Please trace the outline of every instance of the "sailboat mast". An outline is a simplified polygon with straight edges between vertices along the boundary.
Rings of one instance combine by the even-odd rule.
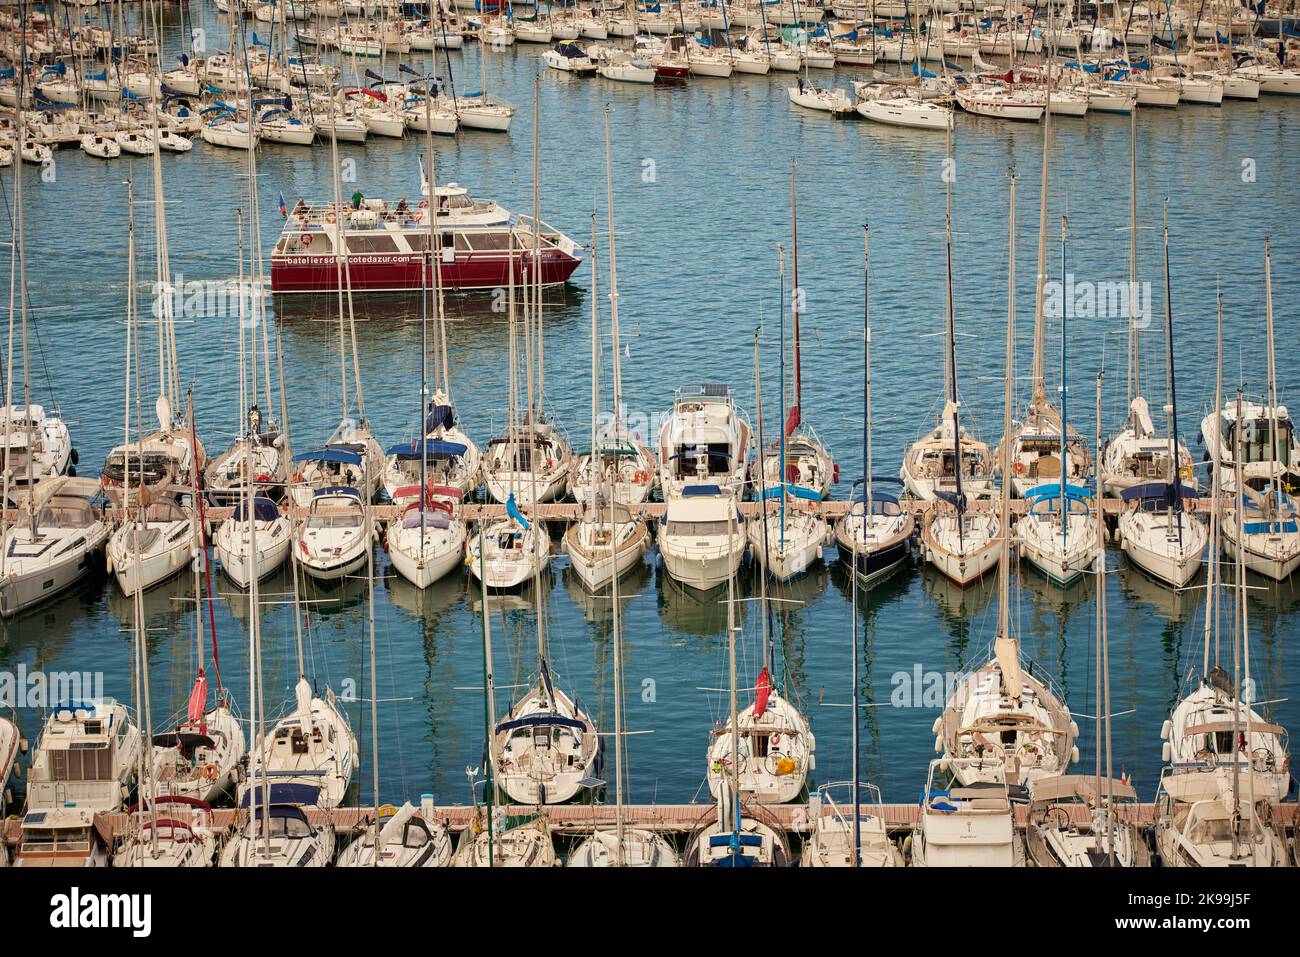
[[[536,325],[537,388],[536,395],[536,406],[538,417],[544,416],[545,401],[544,358],[544,338],[542,292],[541,223],[540,134],[540,72],[534,77],[533,178],[534,182],[533,199],[533,239],[532,288]]]
[[[964,519],[965,505],[962,483],[963,459],[960,427],[955,342],[955,315],[953,285],[952,226],[952,128],[947,131],[947,149],[949,164],[946,188],[945,235],[946,269],[946,347],[945,351],[946,383],[952,408],[952,418],[954,453],[954,470],[956,489],[957,530],[960,549],[964,553]]]
[[[1130,409],[1133,399],[1141,394],[1139,331],[1136,314],[1137,288],[1137,183],[1136,171],[1137,137],[1136,124],[1137,108],[1130,111],[1130,148],[1129,247],[1128,384],[1128,402]],[[1136,434],[1137,424],[1133,418],[1132,425]]]
[[[1219,588],[1222,579],[1220,541],[1222,518],[1222,497],[1221,468],[1212,468],[1211,476],[1213,508],[1210,515],[1210,558],[1207,564],[1207,604],[1204,637],[1202,680],[1206,680],[1210,669],[1210,646],[1213,641],[1215,665],[1220,662],[1220,624],[1221,620]],[[1223,305],[1221,292],[1216,278],[1217,323],[1216,381],[1213,409],[1222,422],[1221,406],[1223,391]]]
[[[621,377],[621,354],[618,307],[619,301],[616,264],[616,244],[609,121],[610,109],[607,105],[605,112],[606,173],[609,244],[609,263],[612,371],[613,379],[613,437],[616,447],[621,445],[623,421]],[[595,251],[593,245],[593,269]],[[595,288],[593,283],[593,298],[595,295]]]
[[[1266,340],[1268,371],[1268,389],[1270,440],[1270,461],[1269,468],[1272,487],[1271,491],[1275,498],[1275,509],[1278,515],[1283,513],[1283,499],[1282,482],[1276,470],[1279,460],[1278,435],[1278,405],[1271,275],[1271,241],[1266,237],[1265,243]]]
[[[770,636],[768,611],[767,570],[770,566],[769,531],[766,510],[766,481],[760,458],[758,473],[759,490],[758,499],[758,521],[762,522],[763,544],[763,569],[759,576],[760,584],[760,619],[762,623],[764,648],[763,660],[774,672],[774,653]],[[759,332],[756,328],[754,336],[755,403],[757,407],[757,418],[759,449],[763,447],[764,423],[759,355]],[[782,526],[784,526],[784,496],[782,496]]]
[[[590,443],[589,471],[593,492],[591,505],[595,505],[595,490],[598,486],[599,468],[604,461],[597,448],[597,427],[600,405],[600,388],[598,301],[597,220],[594,212],[591,218],[591,260],[592,264],[591,291],[591,353],[590,362],[591,384]]]
[[[1067,416],[1068,392],[1066,376],[1067,342],[1067,318],[1070,308],[1063,298],[1061,316],[1060,359],[1060,376],[1061,470],[1058,485],[1063,547],[1068,536],[1069,512],[1066,495],[1066,486],[1069,475],[1069,457]],[[1063,289],[1065,284],[1066,256],[1066,240],[1068,225],[1068,214],[1061,217],[1061,267]]]
[[[1238,386],[1236,397],[1237,438],[1234,457],[1236,503],[1235,512],[1236,528],[1235,569],[1236,617],[1234,635],[1233,664],[1234,675],[1233,740],[1237,741],[1241,732],[1242,681],[1241,666],[1243,645],[1247,643],[1247,603],[1243,547],[1245,494],[1243,482],[1241,428],[1243,410],[1242,391]],[[1239,850],[1240,830],[1240,761],[1234,753],[1232,768],[1234,815],[1232,858],[1236,858]]]
[[[1170,506],[1172,512],[1176,517],[1178,543],[1182,546],[1183,532],[1180,472],[1175,374],[1173,344],[1173,328],[1169,255],[1168,212],[1168,200],[1164,204],[1163,227],[1163,254],[1164,262],[1167,390],[1170,405],[1169,418],[1169,448],[1172,495]]]
[[[1049,80],[1047,86],[1047,106],[1043,118],[1043,143],[1042,148],[1039,223],[1036,276],[1034,346],[1032,371],[1033,389],[1031,405],[1038,405],[1047,401],[1044,372],[1045,324],[1044,301],[1044,290],[1046,279],[1046,256],[1051,129],[1052,118],[1050,97],[1051,91],[1049,64],[1048,68]]]
[[[479,536],[479,564],[480,598],[482,610],[483,628],[484,723],[485,735],[485,795],[488,842],[488,867],[494,866],[493,805],[494,732],[493,727],[495,712],[494,687],[494,673],[485,561],[486,543],[486,523],[484,523]]]
[[[619,594],[619,576],[616,569],[612,577],[611,590],[613,617],[613,660],[614,680],[615,744],[616,852],[615,865],[621,867],[625,865],[625,836],[623,778],[623,743],[622,660]],[[609,491],[610,529],[616,528],[614,485],[614,472],[612,468],[609,473]],[[616,545],[611,543],[611,560],[615,557]]]
[[[778,245],[780,264],[779,270],[780,286],[778,329],[778,384],[780,417],[777,456],[776,481],[780,492],[779,505],[780,509],[781,543],[784,548],[786,461],[786,448],[785,370],[784,364],[785,346],[784,334],[785,304],[784,288],[785,268],[784,248]],[[759,468],[760,482],[765,482],[765,465],[763,458],[766,453],[763,443],[761,398],[758,398],[759,440]],[[764,522],[765,561],[767,558],[767,526]],[[796,308],[793,303],[797,297],[797,288],[792,299],[792,311]],[[764,500],[760,498],[760,515]],[[765,495],[765,488],[760,492]]]
[[[792,247],[792,298],[793,354],[793,409],[796,413],[790,417],[789,421],[797,425],[802,413],[801,402],[800,304],[802,293],[799,282],[798,263],[796,162],[792,161],[791,168],[791,225]],[[784,484],[784,457],[781,466],[782,472],[781,479]],[[788,430],[783,423],[782,437]],[[783,407],[781,415],[786,416],[786,411]]]
[[[374,574],[374,548],[367,547],[368,630],[369,634],[369,667],[371,736],[372,792],[374,803],[374,852],[372,866],[379,867],[382,857],[382,830],[379,814],[380,802],[378,713],[378,695],[376,665],[376,640]],[[365,508],[368,540],[373,536],[373,508]],[[420,518],[423,529],[423,511]]]
[[[1010,634],[1010,565],[1009,550],[1011,531],[1010,502],[1011,442],[1010,437],[1013,385],[1015,373],[1016,269],[1016,176],[1013,171],[1010,177],[1009,198],[1009,256],[1008,279],[1008,315],[1006,341],[1006,367],[1003,410],[1003,431],[1001,472],[1000,511],[1002,526],[999,559],[999,615],[998,636],[1005,637]]]

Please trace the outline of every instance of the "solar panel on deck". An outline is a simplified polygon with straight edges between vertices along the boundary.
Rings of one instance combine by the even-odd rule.
[[[725,384],[715,384],[707,383],[701,386],[701,390],[704,395],[718,397],[729,395],[729,387]]]

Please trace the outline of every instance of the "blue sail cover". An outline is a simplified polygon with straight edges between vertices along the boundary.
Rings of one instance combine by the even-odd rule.
[[[1061,496],[1062,492],[1060,483],[1054,483],[1036,486],[1025,493],[1025,499],[1044,498],[1056,498]],[[1083,501],[1091,497],[1091,491],[1078,485],[1066,484],[1064,491],[1067,496]]]
[[[294,455],[292,460],[296,462],[302,461],[331,462],[360,465],[362,460],[359,454],[350,450],[341,448],[324,448]]]
[[[695,497],[716,496],[721,494],[721,490],[719,486],[710,484],[708,485],[688,485],[684,486],[681,493],[683,497]]]
[[[783,487],[786,493],[798,498],[814,501],[821,501],[821,495],[814,490],[801,486],[785,483],[784,486],[779,485],[766,489],[761,496],[763,500],[780,497]]]
[[[1171,507],[1176,497],[1189,499],[1197,497],[1195,491],[1187,485],[1178,482],[1176,494],[1174,483],[1157,482],[1137,485],[1121,491],[1121,498],[1126,501],[1136,501],[1156,503]]]
[[[550,713],[540,713],[528,715],[517,719],[502,722],[495,727],[495,733],[526,727],[536,727],[540,726],[572,728],[578,730],[586,730],[586,725],[581,721],[561,715]]]
[[[455,417],[453,408],[445,403],[440,405],[431,405],[425,420],[424,431],[428,433],[440,427],[447,429],[455,427]],[[581,56],[582,54],[580,50],[576,55]]]
[[[506,510],[508,515],[522,526],[526,530],[531,528],[527,520],[519,509],[514,494],[510,493],[506,503]]]
[[[413,441],[392,446],[386,451],[387,455],[406,460],[419,460],[423,454],[424,458],[440,459],[448,459],[462,457],[467,451],[467,445],[460,443],[456,443],[443,440],[426,440],[422,442]]]
[[[319,489],[315,491],[313,497],[316,498],[332,496],[341,496],[354,497],[360,500],[360,494],[356,488],[347,486],[330,486]]]
[[[314,805],[319,798],[320,788],[312,784],[284,783],[271,783],[269,787],[269,804],[274,805]],[[240,807],[260,806],[263,802],[262,787],[254,787],[245,792],[240,803]]]
[[[279,516],[277,505],[268,498],[262,496],[258,496],[253,499],[252,510],[255,520],[265,522],[275,521]],[[234,508],[232,519],[236,521],[244,521],[247,517],[247,501],[241,497]]]

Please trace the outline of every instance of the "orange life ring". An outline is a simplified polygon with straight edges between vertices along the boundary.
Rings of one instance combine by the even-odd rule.
[[[218,778],[219,771],[218,767],[213,763],[209,763],[203,766],[202,773],[204,779],[210,782],[214,781]]]
[[[423,209],[428,209],[428,200],[421,200],[418,205],[418,208]]]
[[[1016,475],[1024,475],[1026,470],[1025,464],[1018,460],[1013,466],[1013,470]]]
[[[337,218],[336,213],[332,210],[328,210],[324,215],[324,222],[331,224],[335,223]]]
[[[774,732],[770,737],[770,742],[773,747],[779,746],[781,740],[781,736],[779,732]]]
[[[300,241],[303,246],[311,246],[314,237],[308,233],[303,233],[300,237]]]

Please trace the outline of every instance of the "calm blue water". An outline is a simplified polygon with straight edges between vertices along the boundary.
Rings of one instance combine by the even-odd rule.
[[[776,422],[778,244],[789,244],[789,163],[799,162],[800,279],[804,289],[804,410],[842,464],[846,483],[861,474],[862,223],[871,224],[876,473],[894,473],[903,450],[940,409],[942,377],[944,138],[804,113],[786,103],[787,77],[693,80],[677,88],[634,88],[546,73],[541,78],[543,218],[585,242],[594,211],[605,229],[602,108],[611,107],[626,402],[649,417],[670,407],[674,386],[724,380],[753,413],[752,332],[761,325],[767,422]],[[1300,139],[1300,104],[1270,97],[1254,104],[1144,112],[1138,117],[1142,277],[1153,284],[1153,328],[1144,345],[1153,407],[1164,401],[1160,205],[1168,197],[1181,426],[1196,451],[1200,417],[1213,400],[1215,283],[1225,297],[1229,387],[1264,388],[1263,240],[1272,237],[1281,391],[1296,382],[1298,205],[1293,190]],[[818,782],[848,777],[848,697],[850,652],[860,657],[865,771],[891,801],[910,801],[923,784],[937,708],[889,708],[895,674],[954,670],[982,657],[998,617],[994,581],[960,592],[920,565],[903,570],[863,597],[856,650],[850,643],[851,591],[837,568],[820,568],[780,592],[776,621],[787,684],[801,696],[818,739]],[[65,149],[52,184],[25,170],[30,294],[39,334],[33,394],[69,418],[86,475],[121,436],[127,176],[135,177],[143,281],[153,278],[149,161],[101,162]],[[375,610],[379,664],[381,797],[467,802],[466,766],[479,763],[483,738],[481,608],[459,577],[418,594],[378,554]],[[955,140],[955,290],[964,409],[990,444],[1000,430],[1006,310],[1007,168],[1019,171],[1019,392],[1027,395],[1042,129],[959,115]],[[724,606],[679,588],[652,562],[623,585],[628,721],[629,757],[633,801],[684,802],[702,793],[708,732],[723,714],[725,677]],[[1159,728],[1200,650],[1203,595],[1174,595],[1143,578],[1112,550],[1108,585],[1114,724],[1115,761],[1149,797],[1159,772]],[[1068,270],[1081,282],[1127,279],[1128,118],[1093,116],[1054,123],[1049,266],[1059,274],[1059,216],[1069,214]],[[107,692],[128,700],[131,608],[111,582],[93,582],[0,630],[0,669],[103,670]],[[186,279],[228,279],[236,273],[236,209],[247,204],[244,156],[198,144],[190,155],[163,158],[172,268]],[[532,87],[541,48],[488,53],[488,88],[522,107],[509,137],[473,132],[437,144],[438,174],[521,212],[531,208]],[[1094,582],[1061,592],[1025,570],[1013,584],[1014,613],[1025,649],[1063,686],[1073,711],[1093,715]],[[402,440],[416,424],[420,334],[416,311],[401,297],[357,302],[366,410],[382,443]],[[605,729],[612,727],[610,601],[585,597],[560,556],[544,586],[554,668]],[[336,320],[330,303],[291,302],[276,316],[286,357],[291,426],[298,446],[325,438],[339,417]],[[465,429],[482,443],[502,425],[506,395],[505,322],[484,297],[449,299],[453,393]],[[193,386],[200,433],[212,453],[225,446],[238,421],[236,319],[215,317],[179,327],[184,382]],[[583,446],[589,414],[589,269],[547,307],[547,398],[554,417]],[[1283,724],[1300,728],[1299,664],[1287,654],[1300,626],[1298,589],[1251,581],[1252,660],[1260,699],[1284,699],[1264,710]],[[308,669],[322,685],[368,692],[366,584],[309,596]],[[161,586],[146,596],[155,715],[181,708],[196,665],[189,578]],[[1106,431],[1121,421],[1124,403],[1124,321],[1081,319],[1070,324],[1070,417],[1087,437],[1094,433],[1094,375],[1104,360]],[[329,149],[266,145],[259,153],[258,196],[268,254],[279,228],[276,197],[330,199]],[[529,594],[491,604],[499,708],[534,666],[535,623]],[[369,196],[418,196],[419,138],[339,147]],[[289,700],[295,668],[286,576],[265,587],[262,632],[272,700]],[[247,699],[247,600],[221,577],[213,584],[223,680]],[[371,801],[369,703],[355,700],[349,707],[366,755],[357,797]],[[746,603],[741,679],[758,671],[756,605]],[[478,48],[450,55],[459,90],[479,88]],[[1092,723],[1080,718],[1083,768],[1092,768]],[[1055,384],[1059,327],[1049,326],[1049,382]],[[20,712],[24,732],[35,738],[41,715]],[[853,69],[833,77],[847,89]]]

